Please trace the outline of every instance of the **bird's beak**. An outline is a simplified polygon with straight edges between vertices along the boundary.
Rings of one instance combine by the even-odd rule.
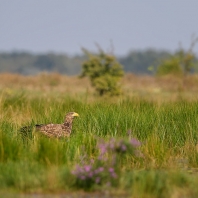
[[[77,113],[73,113],[73,115],[71,116],[75,117],[79,117],[79,114]]]

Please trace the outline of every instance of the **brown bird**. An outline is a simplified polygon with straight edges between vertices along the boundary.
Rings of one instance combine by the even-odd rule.
[[[37,124],[36,127],[36,131],[38,131],[45,135],[49,137],[57,137],[55,138],[69,137],[72,131],[72,123],[74,118],[80,116],[76,113],[74,112],[70,112],[66,114],[65,119],[63,124]]]

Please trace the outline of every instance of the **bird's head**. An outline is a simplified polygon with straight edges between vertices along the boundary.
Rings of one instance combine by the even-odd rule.
[[[74,118],[75,117],[79,117],[79,114],[75,112],[70,112],[72,117]]]
[[[79,114],[75,112],[70,112],[66,114],[65,120],[72,120],[76,117],[79,117]]]

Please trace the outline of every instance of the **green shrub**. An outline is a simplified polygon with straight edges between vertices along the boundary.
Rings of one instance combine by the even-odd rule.
[[[180,62],[179,58],[175,57],[171,57],[170,59],[165,60],[161,63],[162,64],[158,66],[157,71],[157,75],[160,76],[171,74],[172,75],[181,76],[183,73],[180,63]]]
[[[162,61],[162,63],[158,66],[156,74],[160,76],[169,74],[173,75],[182,76],[186,76],[186,75],[191,73],[194,68],[196,67],[195,54],[193,51],[193,48],[198,41],[198,38],[194,38],[193,36],[190,47],[186,52],[183,48],[178,51],[172,56]]]
[[[121,89],[119,83],[120,80],[124,73],[121,65],[117,62],[116,58],[112,55],[106,54],[102,51],[101,50],[99,54],[92,54],[86,51],[85,51],[88,56],[89,59],[83,63],[82,68],[83,66],[81,77],[85,77],[86,75],[90,79],[92,86],[96,89],[97,93],[101,96],[105,94],[113,95],[117,95],[121,93]]]

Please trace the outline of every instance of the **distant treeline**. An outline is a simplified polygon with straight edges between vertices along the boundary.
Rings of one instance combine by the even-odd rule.
[[[82,55],[74,56],[69,56],[65,54],[45,53],[47,54],[35,54],[23,52],[1,53],[0,54],[0,73],[4,72],[19,73],[25,75],[32,75],[37,74],[44,71],[51,72],[57,72],[63,74],[72,75],[76,75],[80,74],[81,70],[82,61],[86,60],[86,56]],[[117,57],[118,61],[123,65],[125,72],[130,72],[138,74],[150,74],[148,67],[150,66],[157,67],[161,60],[168,57],[172,54],[167,51],[160,51],[150,49],[142,51],[132,51],[125,56]]]

